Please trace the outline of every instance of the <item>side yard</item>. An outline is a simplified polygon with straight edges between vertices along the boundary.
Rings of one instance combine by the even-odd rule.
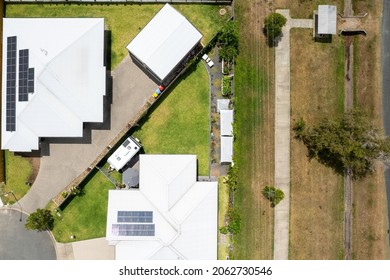
[[[289,259],[343,259],[343,253],[343,177],[336,174],[330,169],[314,160],[309,161],[306,148],[303,143],[295,139],[293,130],[291,136],[291,181],[290,238]],[[292,29],[291,35],[291,128],[302,117],[308,126],[315,124],[323,118],[340,115],[344,110],[344,90],[343,86],[344,56],[344,49],[343,38],[333,36],[331,44],[317,43],[313,41],[311,30]]]
[[[111,38],[109,42],[111,45],[109,50],[111,54],[111,69],[114,69],[123,59],[128,54],[126,47],[130,42],[162,7],[163,4],[124,5],[112,4],[103,5],[99,4],[59,4],[7,4],[6,9],[6,17],[101,17],[105,17],[106,30],[111,30]],[[196,28],[197,27],[204,36],[202,41],[205,45],[229,17],[229,13],[223,16],[219,15],[220,6],[216,5],[172,5],[186,16]]]
[[[389,255],[388,216],[386,192],[386,186],[384,180],[384,173],[383,166],[378,166],[376,173],[362,181],[355,182],[353,186],[354,190],[353,233],[353,259],[388,259]],[[354,66],[355,86],[355,91],[354,98],[355,106],[367,111],[371,117],[373,122],[379,127],[383,127],[381,98],[382,96],[380,64],[381,46],[380,30],[381,26],[381,11],[382,1],[378,0],[369,1],[355,0],[353,2],[355,14],[362,14],[368,11],[365,28],[368,33],[366,37],[360,36],[355,38]]]
[[[233,240],[234,252],[234,259],[273,259],[273,210],[261,192],[265,185],[273,185],[274,179],[274,90],[273,86],[274,68],[274,51],[268,48],[262,33],[262,25],[264,18],[272,8],[267,5],[262,1],[243,0],[235,2],[235,16],[239,28],[240,40],[240,53],[236,61],[235,72],[235,126],[236,130],[235,149],[235,164],[238,168],[238,188],[235,198],[234,203],[242,217],[241,224],[241,231]]]

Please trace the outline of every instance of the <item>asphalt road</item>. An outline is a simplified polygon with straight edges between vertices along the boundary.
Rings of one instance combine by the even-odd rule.
[[[56,260],[56,251],[51,237],[48,232],[27,231],[24,227],[27,215],[23,214],[21,216],[20,211],[4,208],[0,208],[0,260]],[[21,217],[23,221],[19,221]]]
[[[381,55],[382,59],[382,98],[384,130],[386,135],[389,136],[390,134],[390,1],[383,1],[383,6],[382,29],[382,51]],[[388,216],[390,220],[390,169],[385,170],[385,177],[387,189],[388,212]]]

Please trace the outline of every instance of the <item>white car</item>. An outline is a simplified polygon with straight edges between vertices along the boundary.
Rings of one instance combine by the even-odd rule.
[[[203,60],[205,60],[209,67],[212,68],[214,65],[213,61],[209,58],[207,54],[204,54],[202,57]]]

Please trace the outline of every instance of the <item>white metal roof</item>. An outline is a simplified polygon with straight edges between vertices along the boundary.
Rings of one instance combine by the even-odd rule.
[[[221,136],[232,136],[233,134],[233,110],[220,110],[220,124]]]
[[[110,244],[116,244],[116,259],[189,259],[196,260],[217,258],[217,219],[218,189],[217,182],[196,182],[196,155],[140,155],[140,190],[113,190],[109,191],[106,237]],[[113,225],[117,223],[117,211],[152,211],[155,228],[155,234],[151,236],[118,236],[112,233]]]
[[[319,5],[318,8],[318,34],[336,34],[337,16],[337,7],[333,5]]]
[[[217,99],[217,111],[219,114],[220,110],[229,110],[229,106],[230,100],[228,99]]]
[[[202,34],[182,15],[167,3],[130,43],[127,48],[132,54],[149,68],[159,78],[163,80],[202,38]]]
[[[124,167],[131,159],[131,158],[139,152],[141,146],[134,138],[130,137],[128,137],[107,160],[111,167],[112,167],[118,171]]]
[[[105,93],[106,70],[104,66],[104,19],[100,18],[93,19],[89,18],[4,18],[3,23],[3,54],[2,113],[2,149],[7,149],[13,151],[31,151],[39,148],[39,137],[81,137],[83,132],[83,122],[103,122],[103,97]],[[7,68],[7,37],[16,36],[17,43],[16,76],[16,131],[6,131],[6,110]],[[19,50],[29,49],[28,67],[34,68],[34,92],[28,94],[28,101],[20,101],[18,97],[19,89],[18,85],[19,77]]]
[[[232,162],[233,150],[233,137],[229,136],[222,136],[221,139],[221,162],[229,163]]]

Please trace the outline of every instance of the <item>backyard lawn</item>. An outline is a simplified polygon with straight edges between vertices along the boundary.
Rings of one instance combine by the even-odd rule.
[[[26,5],[16,4],[7,4],[6,9],[6,17],[52,17],[56,18],[79,17],[101,17],[105,18],[106,30],[111,30],[111,68],[114,69],[128,54],[126,47],[129,43],[153,17],[162,7],[164,4],[121,5],[103,5],[99,4],[95,5],[87,4],[30,4]],[[190,20],[189,21],[205,36],[202,40],[203,44],[207,43],[230,17],[229,12],[223,16],[219,15],[220,6],[216,5],[172,5]]]
[[[196,154],[198,161],[198,175],[209,175],[209,80],[207,72],[204,66],[199,62],[183,76],[180,81],[174,88],[165,98],[148,117],[146,121],[134,134],[137,138],[141,140],[145,153],[150,154]]]
[[[113,184],[100,172],[96,172],[96,174],[87,182],[83,188],[83,195],[75,196],[71,202],[66,206],[64,210],[58,213],[62,216],[54,215],[55,223],[53,231],[53,235],[58,242],[66,243],[67,242],[83,240],[101,237],[105,236],[108,199],[108,190],[114,189]],[[73,240],[69,236],[74,235],[77,239]]]

